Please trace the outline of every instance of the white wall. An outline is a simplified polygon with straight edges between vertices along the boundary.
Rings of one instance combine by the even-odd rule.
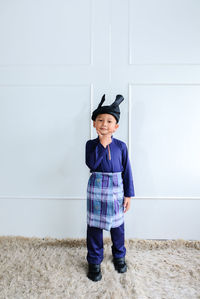
[[[196,0],[188,1],[162,1],[94,0],[20,1],[0,1],[0,190],[0,235],[9,235],[67,237],[85,237],[86,223],[86,188],[89,172],[85,163],[85,142],[97,136],[95,131],[92,127],[91,112],[97,107],[102,95],[106,94],[106,104],[112,103],[118,93],[124,94],[125,100],[120,106],[121,110],[120,126],[114,137],[127,142],[132,167],[136,196],[132,201],[131,209],[126,216],[126,237],[169,239],[175,238],[200,239],[200,222],[199,218],[200,198],[200,141],[199,137],[200,123],[199,115],[200,107],[199,99],[200,91],[200,2]]]

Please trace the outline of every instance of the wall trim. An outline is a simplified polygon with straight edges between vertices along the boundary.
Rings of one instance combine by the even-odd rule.
[[[61,195],[55,196],[57,195],[49,196],[50,195],[44,196],[28,196],[30,195],[24,196],[26,195],[20,196],[2,196],[1,194],[0,199],[13,199],[17,200],[26,199],[30,200],[34,199],[45,200],[86,200],[86,198],[82,197],[78,197],[60,196]],[[173,196],[175,197],[132,197],[132,200],[200,200],[200,197],[177,197]]]
[[[184,63],[186,62],[180,63],[163,63],[165,62],[157,63],[136,63],[135,60],[135,51],[132,50],[132,46],[131,44],[132,40],[131,29],[131,0],[128,0],[128,37],[128,58],[129,66],[200,66],[200,63]]]
[[[62,64],[64,63],[58,64],[20,64],[16,63],[12,64],[0,64],[0,68],[20,67],[28,67],[26,68],[33,67],[54,67],[56,66],[60,67],[77,66],[93,66],[94,56],[94,15],[94,9],[93,0],[89,0],[89,18],[90,18],[89,22],[90,28],[89,26],[90,42],[90,52],[89,63],[68,63]]]

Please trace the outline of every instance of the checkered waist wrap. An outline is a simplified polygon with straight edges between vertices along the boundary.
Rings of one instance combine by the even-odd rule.
[[[120,226],[124,221],[124,209],[123,205],[124,199],[124,194],[122,174],[121,172],[107,173],[109,172],[93,172],[90,177],[88,182],[87,189],[87,223],[89,226],[101,228],[109,231],[111,227],[112,228]]]

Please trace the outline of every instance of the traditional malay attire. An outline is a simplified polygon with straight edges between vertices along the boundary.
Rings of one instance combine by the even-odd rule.
[[[135,196],[131,167],[128,155],[128,150],[125,142],[124,142],[111,136],[112,142],[105,147],[101,143],[99,137],[92,140],[88,140],[86,143],[85,161],[90,170],[91,175],[88,181],[87,190],[87,258],[90,268],[94,267],[96,265],[100,265],[103,259],[103,229],[111,232],[112,246],[112,252],[114,261],[124,259],[126,253],[126,249],[124,245],[124,197],[131,197]],[[105,95],[104,95],[98,107],[92,114],[92,120],[96,119],[97,115],[105,113],[113,115],[118,123],[120,116],[119,104],[124,100],[123,96],[117,95],[114,103],[109,106],[101,106],[105,100]]]

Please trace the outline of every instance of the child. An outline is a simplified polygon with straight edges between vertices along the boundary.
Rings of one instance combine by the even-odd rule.
[[[86,164],[90,169],[91,175],[88,182],[87,189],[87,244],[88,278],[94,281],[99,281],[102,277],[100,265],[103,259],[103,229],[111,232],[113,261],[115,269],[120,273],[127,272],[127,266],[125,260],[126,249],[124,245],[124,214],[130,207],[130,202],[131,196],[135,196],[131,167],[128,155],[127,145],[124,142],[114,138],[112,134],[116,131],[119,126],[120,110],[119,105],[124,99],[121,95],[117,95],[114,103],[109,106],[101,106],[106,99],[104,94],[98,107],[92,114],[93,125],[96,129],[98,136],[97,138],[86,142]]]

